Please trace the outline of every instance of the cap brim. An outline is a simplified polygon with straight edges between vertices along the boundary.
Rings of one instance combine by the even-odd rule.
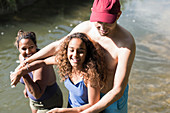
[[[96,12],[92,11],[90,18],[91,23],[92,22],[95,22],[100,21],[98,22],[103,22],[111,24],[115,22],[117,17],[117,14],[112,14],[106,13]]]

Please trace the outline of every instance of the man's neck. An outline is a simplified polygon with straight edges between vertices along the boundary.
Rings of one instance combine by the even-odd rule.
[[[113,30],[105,37],[111,38],[116,37],[119,31],[120,26],[118,25],[120,24],[116,24],[114,28],[115,29],[111,29]]]

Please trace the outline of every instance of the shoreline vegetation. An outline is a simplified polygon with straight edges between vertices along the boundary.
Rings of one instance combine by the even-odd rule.
[[[0,16],[11,14],[13,14],[18,12],[22,10],[23,9],[28,8],[26,7],[31,7],[35,5],[39,6],[44,5],[49,5],[49,3],[65,3],[65,5],[72,4],[70,3],[77,1],[75,0],[71,1],[73,0],[0,0]],[[124,2],[128,2],[125,0],[120,0],[120,3],[123,5],[122,3]],[[80,1],[87,2],[92,0],[82,0]]]
[[[0,15],[9,14],[14,13],[20,10],[26,6],[30,6],[31,5],[37,1],[39,0],[0,0]]]
[[[63,14],[67,15],[72,14],[70,13],[78,8],[76,7],[80,7],[83,6],[87,3],[91,3],[92,5],[92,1],[90,0],[0,0],[0,20],[2,23],[0,24],[8,23],[12,21],[20,21],[20,22],[25,20],[26,21],[32,19],[38,19],[36,20],[43,18],[47,18],[53,16],[60,15],[58,14]],[[72,4],[71,6],[69,5]],[[32,18],[27,18],[30,17]]]

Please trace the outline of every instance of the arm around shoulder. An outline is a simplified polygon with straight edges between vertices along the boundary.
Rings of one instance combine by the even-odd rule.
[[[58,49],[58,48],[60,44],[64,39],[63,37],[61,40],[57,40],[57,41],[51,43],[43,48],[39,51],[37,52],[33,55],[27,59],[26,58],[25,62],[30,63],[36,60],[44,58],[55,55],[57,53]]]

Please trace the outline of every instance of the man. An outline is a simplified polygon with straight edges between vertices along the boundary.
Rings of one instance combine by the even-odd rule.
[[[71,32],[71,34],[77,32],[81,32],[85,33],[94,41],[100,44],[103,48],[105,53],[104,56],[107,67],[107,77],[106,84],[102,90],[101,91],[101,100],[94,105],[82,112],[83,113],[96,113],[105,110],[104,112],[107,113],[127,113],[127,109],[128,87],[128,80],[131,68],[134,60],[136,48],[134,39],[132,35],[126,30],[118,24],[117,25],[117,20],[118,20],[121,14],[119,0],[94,0],[90,21],[86,21],[81,23],[74,28]],[[51,56],[56,54],[58,49],[59,49],[59,45],[64,39],[64,38],[60,40],[52,43],[48,45],[44,48],[42,49],[31,57],[26,60],[25,62],[31,62],[40,58]]]

